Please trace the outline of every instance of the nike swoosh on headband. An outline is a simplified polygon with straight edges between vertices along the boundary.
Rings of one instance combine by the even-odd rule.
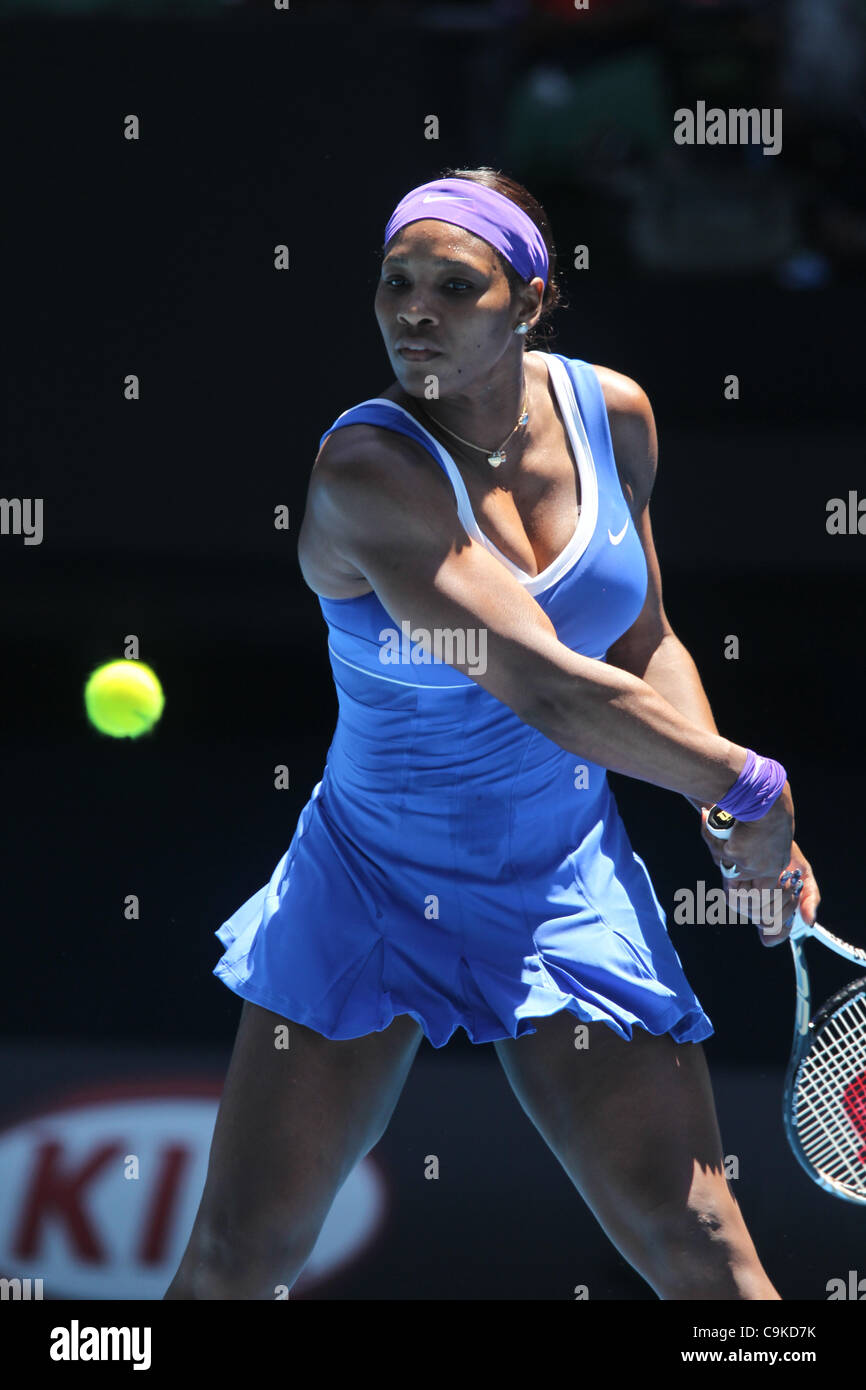
[[[386,223],[383,246],[404,226],[434,213],[488,242],[510,263],[525,283],[538,276],[547,283],[549,273],[549,256],[542,232],[529,215],[509,197],[491,188],[463,179],[431,180],[411,190],[402,198]]]
[[[628,526],[628,519],[627,519],[621,531],[615,537],[608,527],[609,540],[613,545],[617,545],[620,543],[624,536]]]

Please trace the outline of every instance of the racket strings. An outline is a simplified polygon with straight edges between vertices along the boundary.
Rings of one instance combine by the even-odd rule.
[[[806,1160],[828,1181],[866,1200],[866,993],[858,993],[832,1014],[820,1029],[798,1071],[793,1100],[793,1119]]]

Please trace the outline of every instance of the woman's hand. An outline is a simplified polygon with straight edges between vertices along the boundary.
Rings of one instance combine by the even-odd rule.
[[[712,835],[706,827],[708,808],[702,807],[702,834],[715,862],[735,863],[740,870],[738,879],[731,881],[742,886],[746,880],[766,881],[769,887],[775,886],[790,857],[794,824],[793,803],[789,785],[787,781],[782,791],[765,814],[753,821],[737,821],[728,839],[724,840]]]
[[[739,824],[727,842],[712,836],[705,826],[709,807],[702,808],[702,836],[716,864],[736,862],[743,870],[737,878],[722,880],[729,896],[729,905],[757,923],[762,945],[775,946],[788,939],[796,907],[808,925],[814,924],[821,895],[811,866],[793,839],[780,875],[755,871],[763,869],[762,855],[775,852],[772,847],[779,843],[779,834],[783,835],[787,809],[784,805],[777,824],[763,827],[768,832],[761,846],[752,847],[744,844],[743,832],[763,825],[776,807],[758,821]],[[755,902],[731,895],[733,890],[758,891],[759,910],[754,912]]]

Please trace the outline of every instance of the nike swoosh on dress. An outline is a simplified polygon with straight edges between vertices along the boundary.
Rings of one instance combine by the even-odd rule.
[[[627,519],[620,532],[615,536],[608,527],[608,534],[610,542],[614,545],[618,545],[622,541],[628,526],[628,519]]]

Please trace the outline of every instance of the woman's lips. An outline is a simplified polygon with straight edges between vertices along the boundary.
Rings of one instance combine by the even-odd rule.
[[[417,349],[405,347],[397,348],[397,353],[407,361],[414,362],[419,362],[426,361],[440,354],[438,350],[426,349]]]

